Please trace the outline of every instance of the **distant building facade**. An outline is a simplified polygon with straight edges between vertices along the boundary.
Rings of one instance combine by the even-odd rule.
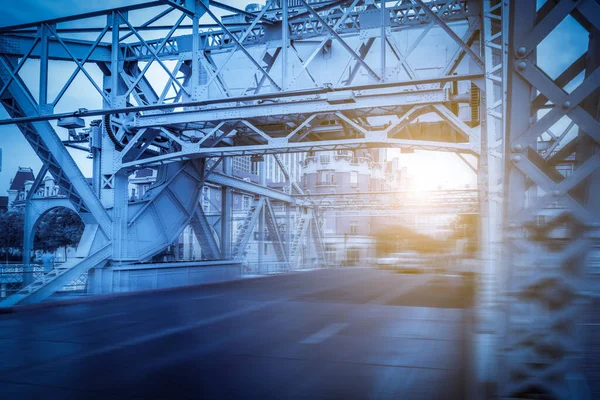
[[[317,194],[367,192],[381,191],[386,189],[386,177],[384,171],[384,163],[385,151],[378,149],[367,150],[340,150],[309,153],[303,164],[302,186],[306,192]],[[368,259],[374,257],[374,240],[371,235],[373,219],[370,215],[338,216],[333,212],[325,214],[323,223],[324,231],[325,250],[331,264],[356,265],[366,263]]]
[[[32,169],[28,167],[19,167],[13,178],[10,181],[10,186],[7,192],[8,194],[6,202],[7,209],[18,207],[22,207],[25,205],[25,201],[31,190],[36,177]],[[55,179],[49,174],[47,174],[41,183],[35,194],[36,197],[59,197],[64,196],[64,192],[56,183]]]

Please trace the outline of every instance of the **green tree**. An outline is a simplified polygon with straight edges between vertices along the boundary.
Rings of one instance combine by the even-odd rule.
[[[24,212],[23,208],[16,208],[0,213],[0,249],[3,254],[3,258],[7,261],[12,258],[21,254],[23,243]]]
[[[77,245],[83,232],[84,225],[79,216],[73,211],[66,208],[58,208],[50,211],[40,219],[36,233],[34,243],[34,249],[53,252],[60,248],[73,247]]]

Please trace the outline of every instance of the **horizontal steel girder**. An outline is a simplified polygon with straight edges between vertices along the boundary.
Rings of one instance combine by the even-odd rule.
[[[174,108],[172,103],[157,104],[142,106],[132,106],[90,110],[84,109],[79,109],[73,112],[58,113],[28,117],[7,119],[0,120],[0,125],[10,125],[22,122],[31,122],[55,120],[67,117],[77,116],[81,118],[123,113],[140,113],[157,110],[170,111]],[[417,85],[440,84],[457,81],[476,81],[483,78],[484,74],[469,74],[465,75],[460,75],[440,76],[436,77],[389,82],[373,85],[364,85],[348,86],[343,90],[364,91],[375,89],[384,89],[405,87],[409,87]],[[254,101],[273,99],[273,93],[261,93],[261,94],[233,97],[227,97],[177,103],[177,107],[192,107],[213,106],[219,104],[240,103],[246,103]],[[319,88],[282,92],[276,93],[279,100],[290,98],[298,98],[302,96],[311,96],[324,95],[334,91],[330,88],[326,87],[319,87]]]
[[[206,180],[206,182],[235,189],[243,192],[250,193],[255,195],[267,197],[271,199],[293,204],[295,204],[302,201],[292,196],[282,192],[254,183],[231,177],[214,171]]]
[[[220,108],[201,110],[137,116],[132,123],[131,128],[138,128],[164,126],[188,123],[245,119],[254,117],[283,115],[320,113],[407,105],[414,105],[437,104],[449,101],[447,92],[443,89],[425,90],[414,91],[410,90],[387,89],[335,92],[331,94],[348,93],[348,102],[336,101],[329,94],[313,96],[307,98],[303,97],[293,98],[285,102],[244,105],[234,105]]]
[[[284,140],[270,144],[207,148],[200,148],[196,145],[191,144],[180,151],[123,164],[120,168],[128,168],[146,166],[155,166],[181,160],[227,156],[241,156],[257,154],[274,154],[294,152],[323,151],[341,149],[347,150],[373,148],[401,148],[421,150],[457,152],[475,154],[469,143],[434,142],[422,140],[396,139],[383,137],[375,133],[372,137],[355,139],[326,140],[292,143]]]
[[[0,52],[10,56],[22,57],[27,53],[34,43],[36,38],[32,36],[4,35],[0,35]],[[68,46],[70,52],[79,60],[85,59],[88,53],[93,46],[93,42],[64,38],[61,37],[62,41]],[[69,54],[56,38],[50,37],[48,40],[48,58],[52,60],[69,61],[74,61]],[[111,51],[110,46],[104,43],[100,43],[92,52],[88,59],[91,62],[104,62],[109,63],[111,59]],[[30,54],[29,58],[40,58],[42,46],[37,45]]]
[[[424,25],[431,23],[431,18],[423,13],[413,12],[414,6],[408,2],[385,7],[390,16],[386,24],[393,31],[412,26]],[[297,16],[290,18],[290,40],[298,41],[316,38],[327,34],[328,30],[321,22],[311,14],[303,17]],[[342,35],[356,35],[371,29],[378,29],[373,20],[373,11],[367,18],[364,11],[351,11],[345,20],[340,23],[336,32]],[[200,49],[205,51],[226,50],[237,46],[232,40],[227,40],[229,35],[220,29],[200,33]],[[266,26],[257,24],[252,31],[242,43],[246,48],[255,45],[263,45],[268,42],[280,39],[280,25]],[[439,1],[434,2],[425,2],[426,6],[440,10],[448,3],[455,3],[444,11],[439,19],[447,23],[466,20],[465,5],[467,1]],[[192,50],[192,35],[183,35],[171,38],[160,55],[174,59]],[[141,43],[123,44],[124,56],[126,60],[142,60],[151,58]],[[331,13],[321,16],[330,28],[336,25],[344,13],[338,9],[332,9]],[[238,36],[242,35],[247,27],[243,26],[227,28],[231,33]],[[146,41],[151,46],[157,46],[161,39]],[[377,14],[376,21],[380,18]]]
[[[15,56],[23,56],[35,40],[34,36],[24,36],[24,32],[29,33],[33,31],[10,31],[14,29],[29,26],[33,27],[45,22],[53,24],[61,21],[83,19],[93,16],[110,15],[113,9],[55,20],[51,20],[1,29],[8,33],[0,38],[0,51]],[[389,21],[385,23],[393,30],[400,29],[410,26],[429,24],[431,20],[430,16],[417,12],[411,12],[415,7],[408,2],[386,7],[389,14]],[[327,28],[312,15],[290,17],[290,39],[296,41],[310,39],[327,34]],[[228,39],[229,34],[220,29],[200,32],[200,50],[211,51],[222,49],[227,50],[235,47],[235,43]],[[464,21],[466,17],[465,9],[466,1],[447,1],[440,0],[433,2],[425,2],[427,8],[440,10],[449,5],[439,17],[444,22]],[[337,32],[343,35],[358,34],[362,31],[375,28],[372,19],[361,15],[365,11],[351,11],[345,20],[340,23]],[[277,39],[280,32],[279,22],[272,25],[257,24],[242,43],[244,46],[263,45],[268,41]],[[191,34],[171,37],[159,54],[163,58],[177,59],[182,55],[192,51],[192,41]],[[120,47],[125,61],[144,60],[152,58],[143,43],[122,43]],[[68,39],[64,38],[65,42],[78,59],[82,59],[92,45],[91,41]],[[110,62],[111,51],[109,43],[102,43],[96,48],[89,59],[93,62]],[[72,60],[55,39],[50,39],[49,58],[55,60]],[[331,12],[322,16],[329,27],[335,26],[343,15],[343,9],[332,7]],[[122,11],[138,8],[145,8],[149,11],[162,3],[154,1],[146,5],[118,8]],[[242,24],[227,28],[232,34],[241,36],[247,27]],[[145,41],[150,47],[158,47],[162,39]],[[37,48],[31,56],[39,59],[40,52]]]

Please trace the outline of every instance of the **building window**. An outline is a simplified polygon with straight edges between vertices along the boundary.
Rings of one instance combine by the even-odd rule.
[[[250,206],[250,196],[243,196],[242,199],[242,209],[245,210],[249,208]]]
[[[537,226],[544,226],[546,223],[546,216],[544,215],[538,215],[537,214],[536,219]]]
[[[318,173],[318,180],[317,185],[320,186],[324,186],[335,185],[335,170],[319,170]]]
[[[350,224],[350,235],[357,235],[358,229],[358,221],[351,221]]]
[[[203,187],[202,207],[204,212],[208,212],[210,209],[210,187],[206,186]]]
[[[356,171],[351,171],[350,180],[351,187],[358,187],[358,172]]]
[[[330,155],[328,154],[321,154],[320,157],[320,163],[323,164],[328,164],[330,161]]]

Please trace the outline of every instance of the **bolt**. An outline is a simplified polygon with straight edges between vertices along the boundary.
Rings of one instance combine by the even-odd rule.
[[[517,64],[517,68],[522,71],[526,69],[527,67],[527,63],[524,61],[522,61]]]
[[[511,158],[512,161],[515,162],[519,162],[521,160],[521,156],[519,155],[513,155]]]
[[[523,149],[521,144],[516,144],[512,146],[513,153],[514,152],[521,152],[522,150]]]
[[[571,102],[567,100],[568,101],[565,101],[562,105],[563,109],[567,109],[571,108]]]
[[[524,47],[519,47],[517,51],[517,55],[521,57],[525,56],[527,53],[527,49]]]
[[[517,224],[513,222],[509,223],[508,227],[511,229],[513,229],[517,228]]]
[[[552,194],[554,197],[558,197],[562,194],[561,193],[560,191],[556,189],[557,190],[553,190]]]

